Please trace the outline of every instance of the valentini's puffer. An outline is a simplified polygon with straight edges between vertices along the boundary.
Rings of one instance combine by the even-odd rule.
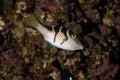
[[[70,31],[66,28],[62,26],[59,26],[47,27],[41,24],[40,22],[35,15],[26,15],[28,16],[23,19],[23,20],[26,25],[27,23],[27,26],[30,26],[40,32],[44,37],[44,39],[52,45],[58,48],[66,50],[76,50],[83,49],[84,47],[83,45],[77,37],[76,34]]]

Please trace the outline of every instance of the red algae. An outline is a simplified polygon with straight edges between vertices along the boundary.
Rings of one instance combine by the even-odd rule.
[[[61,71],[56,67],[52,64],[54,60],[58,60],[62,68],[67,70],[74,76],[76,80],[120,80],[119,74],[120,68],[120,63],[119,65],[120,57],[120,48],[119,50],[120,42],[120,9],[119,0],[113,0],[115,1],[109,0],[104,1],[102,0],[85,0],[87,1],[81,0],[39,0],[0,0],[0,80],[62,80]],[[53,46],[49,44],[45,41],[43,36],[39,32],[32,28],[30,28],[29,23],[23,21],[25,17],[30,14],[31,15],[35,15],[42,24],[48,28],[54,25],[63,25],[71,31],[77,34],[78,38],[80,39],[85,47],[83,50],[71,51],[58,49]]]

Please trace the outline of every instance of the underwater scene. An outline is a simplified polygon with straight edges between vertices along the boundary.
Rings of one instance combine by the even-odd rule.
[[[120,0],[0,0],[0,80],[120,80],[120,46]]]

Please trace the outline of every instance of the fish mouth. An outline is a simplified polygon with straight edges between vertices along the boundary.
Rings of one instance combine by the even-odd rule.
[[[75,41],[78,46],[79,49],[84,49],[84,45],[82,43],[79,39],[76,39]]]
[[[79,46],[80,49],[84,49],[84,46],[82,45]]]
[[[80,42],[76,44],[78,44],[78,48],[80,49],[84,49],[84,45],[79,41]]]

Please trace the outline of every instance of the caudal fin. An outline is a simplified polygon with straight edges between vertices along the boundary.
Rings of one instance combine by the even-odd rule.
[[[37,28],[40,24],[40,23],[36,16],[31,14],[27,15],[24,15],[23,21],[25,25],[33,28]]]

